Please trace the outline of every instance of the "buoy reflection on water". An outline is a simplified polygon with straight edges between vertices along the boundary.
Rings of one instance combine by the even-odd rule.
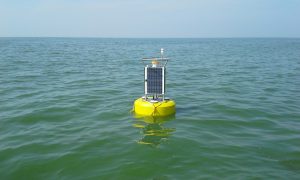
[[[160,144],[168,140],[168,139],[176,129],[174,128],[165,127],[164,124],[167,122],[175,119],[174,115],[166,117],[152,117],[154,116],[141,117],[136,115],[135,118],[136,118],[134,123],[133,126],[140,129],[142,136],[137,142],[139,144],[143,144],[152,146],[156,147]]]

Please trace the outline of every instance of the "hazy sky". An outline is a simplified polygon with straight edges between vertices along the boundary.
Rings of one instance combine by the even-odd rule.
[[[300,0],[0,0],[0,36],[4,37],[9,36],[51,36],[59,37],[63,36],[72,37],[184,37],[300,37]]]

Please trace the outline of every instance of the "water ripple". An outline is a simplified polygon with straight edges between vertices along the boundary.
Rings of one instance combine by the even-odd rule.
[[[0,38],[0,172],[2,179],[70,179],[217,179],[221,177],[225,179],[299,179],[300,143],[300,97],[299,93],[300,85],[300,39],[119,39],[83,38]],[[166,48],[166,55],[172,58],[167,69],[167,92],[169,97],[175,99],[177,106],[176,116],[166,120],[150,119],[136,119],[130,112],[134,99],[143,95],[143,64],[139,62],[140,58],[153,56],[162,47]]]

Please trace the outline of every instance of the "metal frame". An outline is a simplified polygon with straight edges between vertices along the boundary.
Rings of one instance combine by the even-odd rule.
[[[158,65],[161,67],[165,67],[170,59],[168,58],[143,58],[142,60],[143,62],[148,61],[155,61],[164,62],[164,64],[162,65]],[[148,64],[145,65],[148,66]]]
[[[161,96],[162,100],[165,100],[165,87],[166,87],[165,83],[166,77],[165,79],[166,70],[166,66],[169,60],[169,58],[167,58],[163,57],[163,49],[161,49],[161,57],[151,58],[143,58],[142,61],[145,65],[144,70],[144,88],[145,99],[148,100],[148,96],[151,95],[153,95],[153,98],[151,99],[159,100],[159,96],[160,98]],[[148,73],[147,68],[152,64],[146,63],[144,63],[148,61],[156,61],[160,62],[155,68],[161,68],[162,70],[162,92],[161,94],[155,93],[150,93],[150,95],[147,91],[147,75]],[[153,68],[153,63],[152,66]]]

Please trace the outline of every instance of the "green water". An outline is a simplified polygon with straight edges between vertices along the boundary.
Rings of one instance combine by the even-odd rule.
[[[0,179],[161,179],[299,179],[300,175],[300,39],[112,39],[88,38],[0,38]],[[167,94],[177,102],[177,114],[167,119],[136,119],[130,112],[134,99],[143,95],[143,64],[139,61],[143,57],[151,57],[158,54],[161,47],[165,48],[165,54],[172,58],[167,67]]]

